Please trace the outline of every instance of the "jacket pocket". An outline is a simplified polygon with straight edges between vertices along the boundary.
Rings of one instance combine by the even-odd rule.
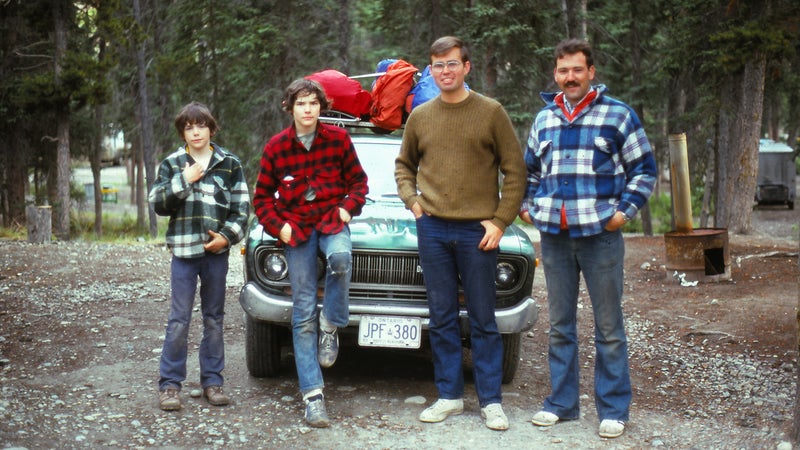
[[[594,140],[594,146],[592,160],[593,172],[600,174],[613,174],[615,170],[614,152],[615,154],[614,142],[598,136]]]
[[[317,200],[339,199],[343,198],[345,193],[344,180],[341,171],[334,168],[322,168],[315,172],[313,177],[308,183],[315,194]]]
[[[552,140],[540,141],[538,147],[533,154],[539,159],[541,166],[541,171],[543,175],[550,172],[550,168],[552,161]]]
[[[278,204],[284,206],[298,205],[304,203],[305,201],[304,195],[308,188],[308,185],[304,177],[296,178],[290,176],[286,176],[281,181],[278,187],[277,192],[278,196],[277,201]]]

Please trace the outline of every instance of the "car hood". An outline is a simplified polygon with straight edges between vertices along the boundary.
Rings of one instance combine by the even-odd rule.
[[[368,200],[364,206],[360,215],[353,218],[350,224],[352,248],[418,252],[416,222],[412,214],[399,199],[385,197],[375,200]],[[532,254],[533,246],[527,234],[514,224],[506,228],[505,233],[500,243],[501,252],[517,254]],[[260,243],[267,243],[276,242],[275,238],[267,234],[257,220],[253,220],[249,235],[250,242]]]
[[[354,248],[361,248],[388,249],[417,251],[417,239],[416,222],[411,212],[405,208],[404,204],[398,200],[368,200],[364,206],[360,215],[353,218],[350,224],[351,238]]]
[[[367,201],[360,216],[354,217],[350,225],[351,237],[354,248],[368,248],[418,251],[416,221],[411,213],[399,199],[383,199],[375,201]],[[523,248],[530,244],[528,236],[516,226],[508,226],[500,243],[501,251],[512,253],[523,253]]]

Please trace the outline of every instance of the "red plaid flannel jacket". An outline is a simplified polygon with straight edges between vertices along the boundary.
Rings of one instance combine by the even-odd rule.
[[[270,235],[277,237],[284,224],[289,223],[292,228],[292,238],[288,244],[294,246],[306,241],[314,228],[324,234],[335,234],[342,230],[345,224],[341,220],[338,209],[343,208],[354,217],[360,214],[368,193],[367,176],[360,163],[349,135],[343,128],[319,123],[315,137],[310,149],[306,149],[297,138],[295,127],[291,126],[271,138],[264,148],[255,190],[253,204],[258,220]],[[309,188],[314,194],[313,199],[309,200]]]

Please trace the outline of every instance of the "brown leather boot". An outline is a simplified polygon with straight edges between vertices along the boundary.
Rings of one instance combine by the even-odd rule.
[[[174,388],[168,388],[159,392],[159,405],[162,410],[167,411],[173,411],[180,410],[182,406],[181,401],[179,395],[179,390]]]
[[[222,406],[230,404],[230,399],[224,392],[222,386],[211,386],[203,389],[203,394],[210,404],[216,406]]]

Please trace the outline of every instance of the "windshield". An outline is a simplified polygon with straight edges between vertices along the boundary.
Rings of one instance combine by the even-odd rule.
[[[397,157],[400,147],[400,140],[385,142],[379,142],[355,141],[354,144],[361,164],[368,176],[369,194],[369,198],[376,199],[382,197],[397,197],[397,189],[394,176],[395,164],[395,158]]]

